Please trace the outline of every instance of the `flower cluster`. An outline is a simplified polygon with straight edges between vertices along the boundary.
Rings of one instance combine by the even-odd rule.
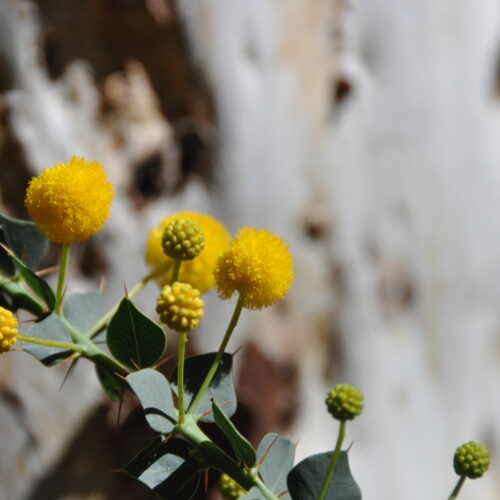
[[[175,331],[187,331],[196,328],[204,314],[203,310],[204,304],[203,300],[199,298],[200,294],[199,290],[195,289],[186,283],[175,282],[172,286],[164,286],[160,294],[157,299],[157,305],[156,309],[162,321]]]
[[[347,384],[338,384],[330,391],[326,400],[327,409],[335,419],[342,421],[350,420],[361,414],[364,404],[362,393],[354,386]]]
[[[222,495],[224,499],[231,500],[237,500],[242,497],[248,492],[229,476],[223,473],[220,478],[219,484],[219,488]]]
[[[102,166],[97,162],[73,156],[67,164],[59,164],[49,168],[45,168],[40,175],[31,179],[25,197],[25,205],[32,220],[42,233],[50,240],[57,243],[68,244],[88,239],[102,228],[109,215],[111,203],[114,195],[112,186],[108,181]]]
[[[17,321],[12,312],[11,311],[0,306],[0,353],[7,352],[10,348],[16,344],[17,340],[16,338],[18,334],[17,328]]]
[[[487,449],[475,442],[471,441],[457,448],[457,449],[454,455],[454,469],[458,476],[465,476],[471,479],[475,479],[480,477],[488,470],[490,461],[489,453]]]
[[[146,243],[145,262],[154,269],[165,269],[165,273],[161,275],[158,279],[162,286],[168,283],[175,259],[165,255],[162,246],[162,237],[167,226],[179,218],[196,222],[203,232],[205,244],[203,251],[196,258],[182,263],[178,277],[179,281],[190,284],[202,293],[206,292],[215,285],[213,271],[217,258],[227,247],[230,237],[228,231],[219,221],[208,215],[195,212],[183,211],[171,215],[162,220],[158,226],[151,229]]]
[[[203,232],[199,225],[194,221],[183,219],[176,219],[167,226],[164,231],[162,237],[162,247],[166,256],[184,261],[193,259],[200,254],[204,247],[204,237]]]
[[[231,241],[229,248],[221,255],[217,261],[214,273],[219,296],[223,299],[228,299],[236,292],[242,295],[243,307],[250,309],[261,309],[269,306],[283,298],[293,281],[293,260],[283,239],[266,230],[246,227],[240,230],[235,239]]]

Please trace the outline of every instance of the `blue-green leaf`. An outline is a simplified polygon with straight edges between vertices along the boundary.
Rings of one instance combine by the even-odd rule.
[[[72,339],[70,333],[60,317],[54,313],[38,323],[34,323],[27,333],[28,336],[45,339],[71,343]],[[71,355],[72,351],[58,347],[49,347],[33,343],[23,342],[23,349],[34,356],[44,364],[48,366],[52,366],[61,360]]]
[[[174,405],[170,386],[166,378],[160,373],[151,369],[144,369],[128,375],[126,379],[134,393],[136,394],[144,409],[147,422],[154,430],[163,434],[169,434],[177,423],[177,413]]]
[[[0,213],[0,242],[4,243],[8,247],[24,262],[27,267],[32,269],[46,253],[48,246],[48,241],[32,222],[13,218]],[[0,249],[0,268],[10,275],[15,274],[15,267],[4,251]]]
[[[196,410],[196,415],[203,415],[200,420],[204,422],[214,423],[215,421],[212,410],[211,397],[213,396],[219,403],[221,410],[230,418],[236,411],[237,403],[232,374],[232,354],[225,353],[222,358],[217,371],[213,379]],[[187,410],[202,384],[216,353],[209,353],[190,357],[185,360],[184,386],[185,388],[185,406]],[[177,393],[177,369],[175,369],[171,379],[171,385],[173,390]]]
[[[101,293],[97,291],[90,291],[83,293],[74,293],[64,300],[63,309],[63,313],[65,317],[75,328],[81,332],[85,332],[91,328],[100,318],[103,314],[102,299]]]
[[[154,491],[161,498],[168,500],[189,500],[193,497],[197,490],[201,475],[199,464],[190,458],[189,454],[190,448],[187,442],[174,437],[167,441],[157,438],[144,450],[139,453],[125,468],[126,472],[139,480]]]
[[[151,366],[160,359],[164,352],[166,347],[166,337],[165,333],[161,327],[137,309],[134,305],[128,298],[124,298],[120,303],[118,309],[110,321],[108,326],[107,335],[107,344],[110,351],[116,359],[128,366],[133,368],[138,366],[142,368]]]
[[[259,445],[257,451],[257,460],[260,465],[259,470],[261,476],[267,486],[277,495],[287,491],[288,490],[286,479],[288,474],[293,467],[296,445],[290,440],[275,433],[270,433],[265,436]],[[280,500],[287,500],[291,498],[288,493],[280,496]]]
[[[219,407],[213,398],[212,405],[213,413],[216,425],[223,433],[229,441],[237,459],[240,462],[251,468],[256,464],[256,452],[250,443],[237,429],[231,421]]]
[[[14,254],[12,250],[2,245],[2,247],[14,261],[17,266],[21,277],[36,295],[44,300],[51,312],[54,308],[55,304],[55,297],[54,293],[48,284],[43,279],[39,277],[32,271]]]
[[[287,478],[288,488],[293,500],[316,500],[327,472],[332,454],[332,452],[327,452],[308,457],[292,469]],[[351,474],[348,461],[348,456],[346,452],[342,451],[339,456],[325,499],[326,500],[361,500],[361,491]]]

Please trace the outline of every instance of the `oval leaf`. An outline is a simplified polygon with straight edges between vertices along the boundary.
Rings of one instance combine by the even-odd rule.
[[[151,369],[144,369],[128,375],[126,379],[134,393],[136,394],[144,409],[147,422],[154,430],[163,434],[169,434],[177,423],[177,416],[172,397],[171,388],[166,378],[160,373]]]
[[[212,410],[211,400],[212,396],[219,402],[222,410],[229,418],[236,412],[237,403],[232,374],[232,355],[226,352],[222,358],[215,375],[213,379],[196,410],[196,414],[201,417],[200,421],[213,423],[215,422]],[[187,410],[202,384],[216,353],[209,353],[190,357],[185,360],[184,375],[185,399],[185,409]],[[173,373],[171,379],[171,387],[177,395],[177,367]]]
[[[48,241],[45,237],[36,227],[31,221],[23,220],[10,217],[0,213],[0,240],[8,246],[25,264],[29,268],[33,268],[46,253],[48,246]],[[0,262],[5,264],[7,256],[4,251],[0,249]],[[15,272],[14,267],[11,263],[6,270],[12,274]]]
[[[109,323],[107,333],[107,344],[113,356],[127,366],[134,368],[140,367],[142,368],[151,366],[160,359],[164,352],[166,347],[166,336],[162,328],[138,310],[128,298],[124,298],[121,302],[116,312]]]
[[[316,500],[327,472],[331,457],[333,452],[327,452],[308,457],[292,469],[288,476],[287,481],[289,491],[293,500]],[[348,461],[348,456],[345,451],[341,451],[330,482],[330,486],[324,500],[361,500],[361,491],[351,474]]]
[[[81,332],[85,332],[91,328],[100,318],[103,314],[102,299],[101,293],[97,291],[91,291],[83,293],[75,293],[69,296],[64,302],[63,309],[63,313],[65,317],[75,328]]]
[[[126,472],[139,480],[154,491],[161,498],[168,500],[188,500],[192,498],[197,490],[201,474],[198,463],[190,459],[189,454],[190,447],[185,441],[175,438],[165,441],[158,437],[145,449],[138,454],[125,468]]]
[[[229,441],[238,461],[250,467],[254,466],[256,462],[256,453],[249,441],[241,435],[229,418],[221,410],[213,398],[212,405],[213,413],[216,425],[223,433]]]
[[[265,436],[259,445],[257,451],[257,460],[260,465],[259,472],[264,482],[275,494],[280,495],[280,500],[287,500],[291,498],[288,493],[282,494],[288,490],[286,478],[288,474],[293,467],[296,445],[288,439],[275,433],[270,433]]]
[[[28,336],[44,339],[54,340],[62,342],[72,342],[71,336],[67,328],[60,317],[53,313],[42,321],[33,324],[28,332]],[[31,343],[23,342],[23,350],[33,355],[44,364],[48,366],[52,366],[61,360],[71,355],[73,352],[66,349],[55,347],[49,347]]]

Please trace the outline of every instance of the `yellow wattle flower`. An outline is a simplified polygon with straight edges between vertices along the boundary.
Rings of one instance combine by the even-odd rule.
[[[67,164],[63,163],[44,169],[40,175],[31,179],[25,197],[25,205],[31,218],[40,231],[51,241],[63,244],[68,244],[86,240],[102,229],[110,211],[111,203],[114,195],[112,186],[108,181],[102,166],[97,162],[73,156]]]
[[[17,334],[18,336],[17,326],[18,324],[16,319],[11,311],[0,306],[0,354],[9,351],[11,347],[15,345],[17,341]]]
[[[187,261],[183,261],[180,270],[178,281],[190,284],[202,293],[206,292],[215,285],[213,274],[215,263],[220,254],[227,248],[230,236],[224,225],[209,215],[190,211],[182,211],[171,215],[162,220],[158,226],[151,229],[146,242],[145,262],[154,269],[166,266],[166,272],[158,279],[160,286],[168,284],[170,276],[170,271],[174,263],[174,259],[167,257],[164,253],[162,247],[162,237],[164,229],[172,222],[178,219],[192,220],[200,225],[204,235],[205,245],[200,254],[194,259]]]
[[[221,255],[217,261],[214,274],[219,295],[222,299],[229,299],[236,291],[243,295],[243,307],[250,309],[261,309],[271,305],[283,298],[294,280],[293,259],[283,239],[264,229],[248,228],[243,228],[238,233],[235,239],[231,241],[228,249]]]

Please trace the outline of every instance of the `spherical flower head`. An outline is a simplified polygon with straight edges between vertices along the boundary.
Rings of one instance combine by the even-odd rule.
[[[247,491],[229,476],[226,474],[222,473],[220,479],[219,484],[219,488],[221,493],[223,497],[228,500],[237,500],[245,495]]]
[[[230,238],[228,231],[219,221],[208,215],[196,212],[185,211],[174,214],[162,220],[159,226],[151,229],[146,243],[145,262],[154,269],[165,268],[165,273],[158,278],[159,284],[162,286],[168,283],[175,260],[165,255],[162,246],[162,236],[165,229],[171,222],[181,218],[197,222],[203,231],[205,242],[205,246],[200,255],[193,259],[182,263],[179,274],[178,280],[190,284],[202,293],[206,292],[216,284],[213,275],[215,263],[219,255],[227,248]]]
[[[203,231],[197,222],[187,219],[175,219],[165,229],[162,236],[162,247],[164,252],[167,257],[184,261],[193,259],[199,255],[203,249],[205,244]]]
[[[17,327],[18,324],[16,319],[11,311],[0,306],[0,354],[8,351],[12,346],[16,345],[18,332]]]
[[[481,477],[489,468],[490,460],[489,453],[487,449],[475,442],[471,441],[457,448],[454,457],[454,468],[456,473],[460,476],[466,476],[467,478],[474,479]]]
[[[170,328],[179,332],[185,332],[193,329],[197,327],[204,313],[203,309],[204,305],[204,301],[199,298],[200,294],[199,290],[193,288],[190,284],[178,282],[176,282],[171,286],[168,285],[163,287],[160,294],[157,299],[156,311],[160,316],[161,321],[169,326]]]
[[[229,299],[236,291],[243,295],[243,307],[250,309],[261,309],[271,305],[283,298],[293,281],[293,260],[283,239],[264,229],[248,228],[242,228],[231,242],[229,248],[221,255],[217,261],[214,273],[219,296],[223,299]]]
[[[335,419],[342,421],[350,420],[359,415],[360,415],[364,406],[363,395],[356,387],[348,384],[338,384],[329,392],[326,401],[326,403],[328,410]]]
[[[31,179],[25,197],[25,205],[31,218],[40,231],[51,241],[63,244],[69,244],[88,239],[101,229],[109,215],[111,203],[114,195],[112,186],[108,181],[102,166],[97,162],[73,156],[67,164],[59,164],[49,168],[45,168],[40,175]]]

